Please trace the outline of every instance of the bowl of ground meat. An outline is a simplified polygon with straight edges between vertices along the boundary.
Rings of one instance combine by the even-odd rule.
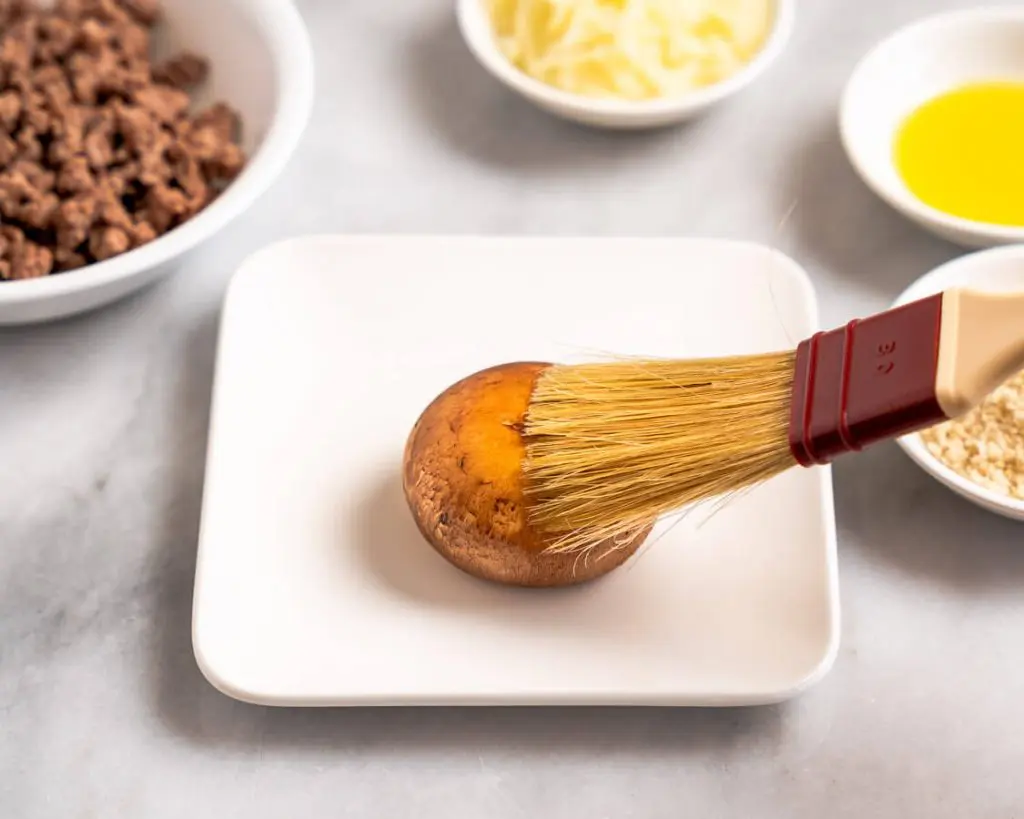
[[[181,266],[187,255],[245,211],[279,174],[294,151],[309,116],[313,93],[312,53],[302,19],[288,0],[0,0],[0,326],[41,322],[91,310],[132,293]]]

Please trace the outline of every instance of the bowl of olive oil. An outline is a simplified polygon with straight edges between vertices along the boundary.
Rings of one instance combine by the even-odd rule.
[[[840,133],[849,160],[868,186],[892,207],[931,232],[963,246],[977,248],[1024,242],[1024,7],[970,9],[939,14],[914,23],[889,36],[866,55],[849,78],[840,106]]]

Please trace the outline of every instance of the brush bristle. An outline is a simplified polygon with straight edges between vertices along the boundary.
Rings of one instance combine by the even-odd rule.
[[[527,455],[524,469],[533,525],[555,536],[555,551],[581,551],[596,542],[629,537],[637,528],[703,500],[722,496],[764,481],[794,465],[788,435],[795,352],[687,361],[636,360],[553,366],[541,374],[535,387],[525,425]]]

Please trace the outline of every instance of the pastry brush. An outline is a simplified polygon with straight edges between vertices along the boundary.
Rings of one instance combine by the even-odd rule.
[[[1024,293],[1002,294],[954,288],[809,337],[791,351],[695,360],[629,360],[553,366],[542,372],[533,391],[524,424],[526,455],[523,466],[532,524],[557,536],[555,549],[571,551],[595,540],[635,532],[637,527],[698,502],[735,493],[795,467],[826,465],[839,456],[961,416],[1024,367]]]

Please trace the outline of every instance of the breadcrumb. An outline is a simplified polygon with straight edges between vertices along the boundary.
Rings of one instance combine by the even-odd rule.
[[[1015,499],[1024,499],[1024,371],[1001,386],[980,405],[963,416],[922,431],[921,437],[930,453],[961,476],[984,488]]]

